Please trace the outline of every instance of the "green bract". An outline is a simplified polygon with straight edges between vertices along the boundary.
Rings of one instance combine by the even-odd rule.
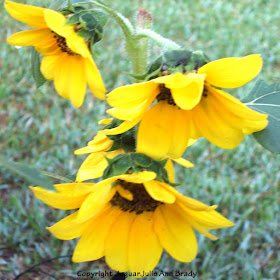
[[[137,173],[143,171],[151,171],[157,174],[156,180],[164,182],[170,184],[167,172],[164,168],[168,159],[162,160],[155,160],[143,154],[139,153],[132,153],[128,154],[123,154],[119,155],[112,159],[107,159],[109,166],[105,169],[103,177],[105,179],[115,176],[120,175],[127,173]]]
[[[196,70],[206,64],[210,61],[204,53],[200,51],[178,50],[171,50],[173,51],[168,51],[164,53],[148,66],[145,73],[140,75],[131,75],[140,80],[148,81],[159,76],[166,75],[178,72],[184,73],[187,72],[191,72],[194,70]]]

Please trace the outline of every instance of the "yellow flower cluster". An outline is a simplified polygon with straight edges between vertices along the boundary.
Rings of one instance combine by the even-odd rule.
[[[75,154],[90,154],[78,170],[75,183],[55,185],[56,192],[51,192],[39,187],[31,188],[35,196],[49,205],[58,209],[71,210],[78,210],[47,229],[59,239],[68,240],[80,237],[73,255],[73,262],[93,261],[105,256],[107,264],[113,269],[121,272],[130,271],[134,273],[152,271],[160,260],[163,248],[178,261],[191,262],[197,254],[197,243],[194,230],[211,239],[218,239],[206,230],[228,227],[234,225],[215,210],[217,206],[208,206],[194,199],[184,196],[174,188],[175,175],[172,160],[188,168],[194,165],[181,157],[188,146],[203,137],[219,147],[231,150],[240,144],[245,135],[264,129],[268,125],[267,116],[248,108],[237,99],[220,88],[237,88],[251,80],[261,71],[262,61],[260,55],[255,54],[240,58],[225,58],[208,63],[197,69],[187,72],[162,73],[154,79],[117,88],[107,95],[107,101],[112,107],[107,112],[120,122],[113,126],[114,119],[103,120],[99,123],[106,125],[105,129],[99,131],[87,147],[77,150]],[[49,9],[30,6],[12,2],[5,0],[5,8],[14,18],[29,25],[34,29],[17,33],[8,38],[8,43],[17,46],[34,46],[42,56],[41,71],[45,78],[54,81],[55,88],[61,96],[70,100],[76,108],[82,106],[87,85],[98,98],[105,99],[105,87],[91,54],[88,41],[78,35],[75,24],[66,24],[67,16]],[[101,178],[96,184],[90,180]],[[124,154],[130,162],[124,162]],[[113,175],[109,175],[109,168]]]

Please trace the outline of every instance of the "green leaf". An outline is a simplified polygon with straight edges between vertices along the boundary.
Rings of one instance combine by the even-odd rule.
[[[256,140],[263,146],[270,151],[275,154],[280,154],[280,83],[268,84],[264,80],[259,80],[248,96],[242,100],[249,107],[264,114],[268,114],[269,115],[268,119],[269,123],[267,127],[261,131],[253,134]]]
[[[38,52],[37,52],[35,48],[32,48],[31,57],[32,75],[35,81],[36,85],[37,89],[38,88],[44,84],[47,81],[42,74],[40,68],[41,63],[40,60],[40,56]]]
[[[36,168],[27,166],[26,164],[22,164],[13,162],[6,159],[4,156],[0,155],[0,166],[8,170],[12,173],[17,175],[28,181],[30,183],[35,186],[41,186],[49,189],[53,189],[53,185],[49,178],[45,176],[41,173],[41,171]]]

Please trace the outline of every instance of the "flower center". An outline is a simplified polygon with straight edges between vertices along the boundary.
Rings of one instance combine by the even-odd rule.
[[[128,182],[121,180],[117,180],[116,184],[120,185],[125,189],[130,191],[133,195],[133,200],[131,201],[128,200],[123,197],[118,193],[116,193],[112,199],[110,201],[113,206],[119,206],[123,211],[136,212],[137,216],[145,211],[155,211],[156,208],[163,203],[155,200],[151,198],[149,194],[147,193],[143,184],[137,184]]]
[[[53,31],[50,32],[54,33],[53,37],[56,39],[58,46],[61,50],[61,51],[66,53],[72,56],[77,54],[73,52],[72,51],[67,45],[66,41],[67,40],[63,37],[57,34]]]
[[[205,98],[207,97],[209,93],[207,89],[206,88],[205,86],[202,94],[202,97]]]
[[[170,89],[166,88],[164,84],[161,84],[159,85],[160,93],[157,97],[158,102],[159,101],[165,100],[169,103],[168,104],[172,105],[176,105],[176,104],[172,96]]]

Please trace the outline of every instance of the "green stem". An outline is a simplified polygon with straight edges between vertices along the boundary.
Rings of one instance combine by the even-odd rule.
[[[176,43],[171,40],[167,39],[155,32],[149,29],[143,29],[139,31],[138,31],[136,35],[135,34],[135,39],[138,40],[142,38],[149,38],[151,39],[160,46],[168,50],[174,50],[181,49],[182,47]]]
[[[119,13],[115,11],[107,6],[100,3],[96,1],[91,0],[90,2],[79,2],[79,4],[93,4],[106,12],[113,17],[115,21],[119,24],[126,38],[127,39],[134,35],[134,29],[132,25],[129,20]]]
[[[132,25],[129,20],[119,13],[115,11],[109,7],[97,1],[91,0],[87,2],[80,1],[79,4],[92,4],[106,12],[113,17],[115,21],[119,24],[125,36],[126,42],[126,49],[130,58],[133,70],[133,74],[140,74],[144,73],[148,62],[148,39],[151,39],[155,42],[160,46],[168,50],[181,49],[179,45],[172,41],[163,37],[149,29],[145,29],[139,28],[135,29]]]

